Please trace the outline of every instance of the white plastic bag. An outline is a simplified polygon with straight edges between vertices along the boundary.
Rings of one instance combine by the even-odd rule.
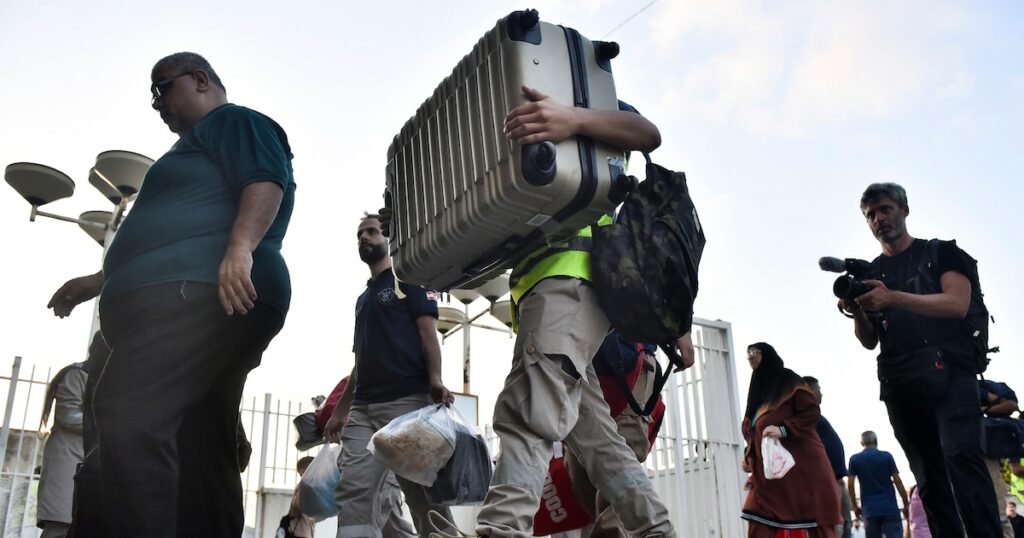
[[[391,471],[404,478],[427,487],[433,484],[440,469],[444,467],[454,452],[456,441],[455,427],[443,404],[432,404],[394,419],[371,437],[368,450]]]
[[[781,478],[795,465],[795,461],[791,453],[783,447],[779,439],[772,437],[764,436],[761,445],[764,475],[768,480]]]
[[[298,486],[299,496],[299,506],[302,513],[319,521],[335,516],[338,512],[334,497],[335,490],[342,479],[337,460],[341,449],[340,445],[328,444],[323,447],[308,467],[302,477]]]

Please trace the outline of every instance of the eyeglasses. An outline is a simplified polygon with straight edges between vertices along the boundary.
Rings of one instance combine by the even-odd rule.
[[[154,103],[163,96],[175,80],[183,76],[191,75],[193,71],[189,71],[180,73],[153,83],[150,88],[152,96],[151,102]]]

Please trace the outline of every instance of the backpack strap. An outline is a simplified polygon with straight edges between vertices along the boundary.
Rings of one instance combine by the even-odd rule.
[[[652,392],[642,408],[635,398],[632,391],[628,386],[626,381],[625,374],[620,372],[616,376],[617,381],[625,396],[626,401],[632,411],[646,422],[651,421],[651,414],[655,409],[661,397],[661,393],[667,382],[674,372],[672,369],[663,370],[660,364],[655,357],[655,377]]]

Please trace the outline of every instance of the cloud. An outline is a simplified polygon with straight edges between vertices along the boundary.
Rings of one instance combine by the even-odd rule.
[[[963,98],[972,91],[972,76],[956,44],[977,27],[975,14],[962,10],[960,6],[939,2],[888,3],[877,1],[850,3],[791,2],[782,5],[730,0],[715,2],[688,1],[665,3],[649,21],[651,47],[661,55],[677,57],[675,75],[670,75],[661,99],[681,114],[723,123],[735,123],[751,133],[773,136],[807,137],[822,129],[864,121],[876,121],[900,115],[922,100]]]

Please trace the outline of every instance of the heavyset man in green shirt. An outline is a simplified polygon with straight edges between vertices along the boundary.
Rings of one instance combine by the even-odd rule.
[[[104,508],[112,537],[240,536],[243,528],[242,496],[235,447],[238,406],[247,373],[259,364],[263,351],[282,326],[290,301],[290,279],[280,250],[292,211],[295,190],[288,137],[277,123],[258,112],[228,103],[223,83],[206,60],[195,53],[178,53],[159,60],[151,72],[152,105],[179,140],[150,168],[136,202],[112,241],[101,272],[69,281],[56,292],[49,305],[62,318],[78,304],[99,295],[102,332],[113,350],[94,395],[94,411],[99,431]]]

